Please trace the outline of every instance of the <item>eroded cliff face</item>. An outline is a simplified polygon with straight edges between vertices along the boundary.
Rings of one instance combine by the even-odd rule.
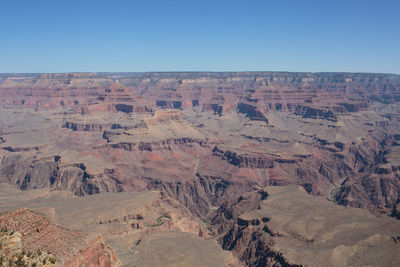
[[[89,236],[80,232],[67,230],[52,224],[46,218],[39,214],[26,209],[19,209],[2,215],[0,218],[0,227],[17,232],[21,234],[21,250],[28,251],[33,253],[39,250],[48,251],[55,257],[59,265],[66,266],[120,266],[118,259],[114,251],[107,247],[104,243],[101,236]]]
[[[149,111],[155,106],[162,108],[183,108],[199,106],[220,115],[222,111],[234,108],[239,101],[243,109],[248,105],[258,107],[262,110],[282,110],[305,113],[309,116],[330,118],[334,112],[340,113],[353,112],[368,108],[371,102],[393,103],[400,101],[399,88],[399,79],[397,75],[383,74],[316,73],[243,72],[241,73],[147,73],[101,74],[91,73],[12,75],[2,74],[1,87],[1,93],[4,103],[40,107],[88,104],[92,106],[110,103],[111,107],[122,112]]]
[[[183,205],[178,201],[170,197],[164,192],[155,191],[137,192],[107,193],[78,197],[66,191],[49,191],[45,189],[40,189],[20,191],[3,183],[0,192],[0,198],[4,200],[0,208],[2,212],[15,208],[26,207],[25,212],[12,213],[6,218],[5,227],[11,227],[16,219],[19,224],[15,227],[21,230],[29,244],[29,248],[43,247],[45,249],[52,248],[51,252],[66,266],[107,266],[107,260],[117,264],[120,260],[122,265],[137,266],[162,265],[166,262],[173,261],[191,262],[195,266],[207,266],[196,253],[209,256],[208,264],[219,266],[240,266],[230,252],[223,251],[214,240],[210,239],[210,233],[206,226]],[[118,254],[118,259],[113,257],[117,254],[107,254],[108,246]],[[72,246],[64,251],[63,245]],[[58,225],[54,229],[51,225]],[[182,249],[187,251],[182,254]]]
[[[267,216],[248,220],[241,215],[262,205],[267,194],[263,188],[267,186],[299,185],[308,193],[344,206],[365,208],[376,215],[385,213],[398,218],[400,191],[399,173],[400,167],[399,105],[400,97],[400,79],[398,75],[378,74],[241,72],[243,73],[107,73],[31,74],[0,75],[0,180],[28,192],[32,190],[71,191],[75,196],[86,197],[109,192],[145,192],[153,190],[161,191],[163,199],[149,208],[159,215],[148,225],[155,225],[169,231],[176,230],[201,233],[204,237],[217,232],[222,247],[231,250],[244,262],[250,265],[281,264],[300,264],[296,260],[276,247],[281,239],[267,232],[274,233]],[[118,228],[108,220],[116,220],[130,225],[126,233],[143,233],[142,237],[153,233],[153,227],[148,227],[134,213],[101,220],[103,228],[110,229]],[[93,240],[95,247],[79,252],[91,264],[97,264],[84,255],[100,255],[102,250],[101,240]],[[195,217],[207,218],[213,214],[211,234],[193,222]],[[176,204],[178,217],[165,213],[165,201]],[[247,192],[259,192],[248,199],[238,199]],[[169,235],[162,234],[157,238],[168,239]]]
[[[6,229],[7,228],[2,228],[0,234],[0,265],[5,267],[20,266],[39,266],[37,267],[46,266],[46,267],[53,266],[57,266],[57,261],[52,254],[46,251],[38,250],[34,252],[29,251],[27,252],[22,248],[21,243],[21,233]]]
[[[56,190],[69,190],[80,196],[103,192],[117,192],[122,190],[113,179],[105,174],[91,175],[86,172],[86,167],[83,163],[63,164],[53,158],[42,160],[37,160],[33,157],[11,154],[3,157],[1,161],[2,167],[0,171],[2,177],[1,182],[6,182],[18,186],[20,189],[25,190],[40,188],[50,188]]]
[[[123,73],[2,75],[0,90],[3,108],[1,138],[1,180],[15,185],[22,189],[43,188],[71,191],[80,196],[95,193],[153,189],[163,189],[198,214],[205,214],[223,199],[233,197],[243,192],[267,185],[299,184],[312,194],[325,196],[343,205],[367,208],[374,212],[390,212],[398,199],[399,191],[397,168],[400,164],[395,155],[397,151],[396,131],[400,116],[396,112],[399,99],[399,77],[395,75],[376,74],[320,73],[245,73]]]
[[[209,219],[210,224],[218,234],[218,241],[224,249],[232,251],[241,261],[250,266],[343,266],[366,265],[374,266],[385,265],[392,266],[397,265],[400,259],[397,254],[392,254],[392,249],[398,250],[398,244],[397,240],[399,225],[396,220],[385,217],[376,217],[363,210],[340,207],[326,200],[308,195],[301,187],[290,186],[282,187],[267,187],[261,190],[246,194],[233,201],[228,202],[221,206]],[[374,257],[368,254],[376,253]]]

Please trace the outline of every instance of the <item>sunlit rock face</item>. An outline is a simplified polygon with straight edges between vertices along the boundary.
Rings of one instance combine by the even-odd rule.
[[[243,194],[269,186],[298,185],[308,193],[341,205],[356,208],[364,208],[375,215],[384,214],[399,217],[400,182],[400,139],[398,130],[400,125],[400,76],[387,74],[241,72],[237,73],[78,73],[56,74],[0,74],[0,182],[9,184],[21,190],[48,190],[67,191],[79,197],[102,193],[158,191],[183,206],[191,216],[204,217]],[[250,255],[244,256],[238,252],[243,262]],[[295,256],[286,261],[296,263]]]

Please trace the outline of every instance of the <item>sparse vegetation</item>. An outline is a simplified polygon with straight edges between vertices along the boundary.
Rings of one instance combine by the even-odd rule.
[[[329,198],[328,196],[329,200],[330,200],[336,204],[337,204],[336,198],[336,194],[339,192],[340,188],[341,187],[338,187],[334,189],[329,193]]]
[[[163,215],[163,216],[158,217],[156,221],[156,223],[149,225],[147,226],[150,227],[157,227],[162,225],[163,223],[163,218],[169,219],[170,221],[171,217],[167,215]]]
[[[15,247],[16,242],[19,242],[20,238],[19,233],[3,228],[0,231],[0,267],[9,267],[13,266],[20,267],[38,267],[43,265],[47,266],[56,264],[57,260],[54,258],[50,252],[45,252],[39,249],[34,253],[30,251],[21,250],[18,246]]]

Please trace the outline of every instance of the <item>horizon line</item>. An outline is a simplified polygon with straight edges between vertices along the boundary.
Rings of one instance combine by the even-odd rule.
[[[244,70],[238,71],[208,71],[204,70],[200,71],[181,71],[176,71],[77,71],[55,72],[0,72],[0,75],[11,74],[81,74],[79,73],[86,74],[102,74],[111,73],[109,74],[116,73],[134,73],[138,74],[153,73],[290,73],[313,74],[326,74],[330,73],[337,74],[369,74],[392,75],[400,75],[400,73],[388,72],[368,72],[358,71],[352,72],[354,71],[279,71],[261,70],[253,71],[255,70],[249,71]]]

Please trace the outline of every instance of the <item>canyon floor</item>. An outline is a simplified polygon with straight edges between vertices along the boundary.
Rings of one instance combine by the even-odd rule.
[[[0,241],[15,249],[4,250],[4,256],[17,258],[21,251],[46,251],[62,266],[371,266],[399,266],[400,259],[400,152],[400,76],[388,74],[331,73],[243,72],[239,73],[77,73],[55,74],[0,74],[0,227],[16,233]]]

